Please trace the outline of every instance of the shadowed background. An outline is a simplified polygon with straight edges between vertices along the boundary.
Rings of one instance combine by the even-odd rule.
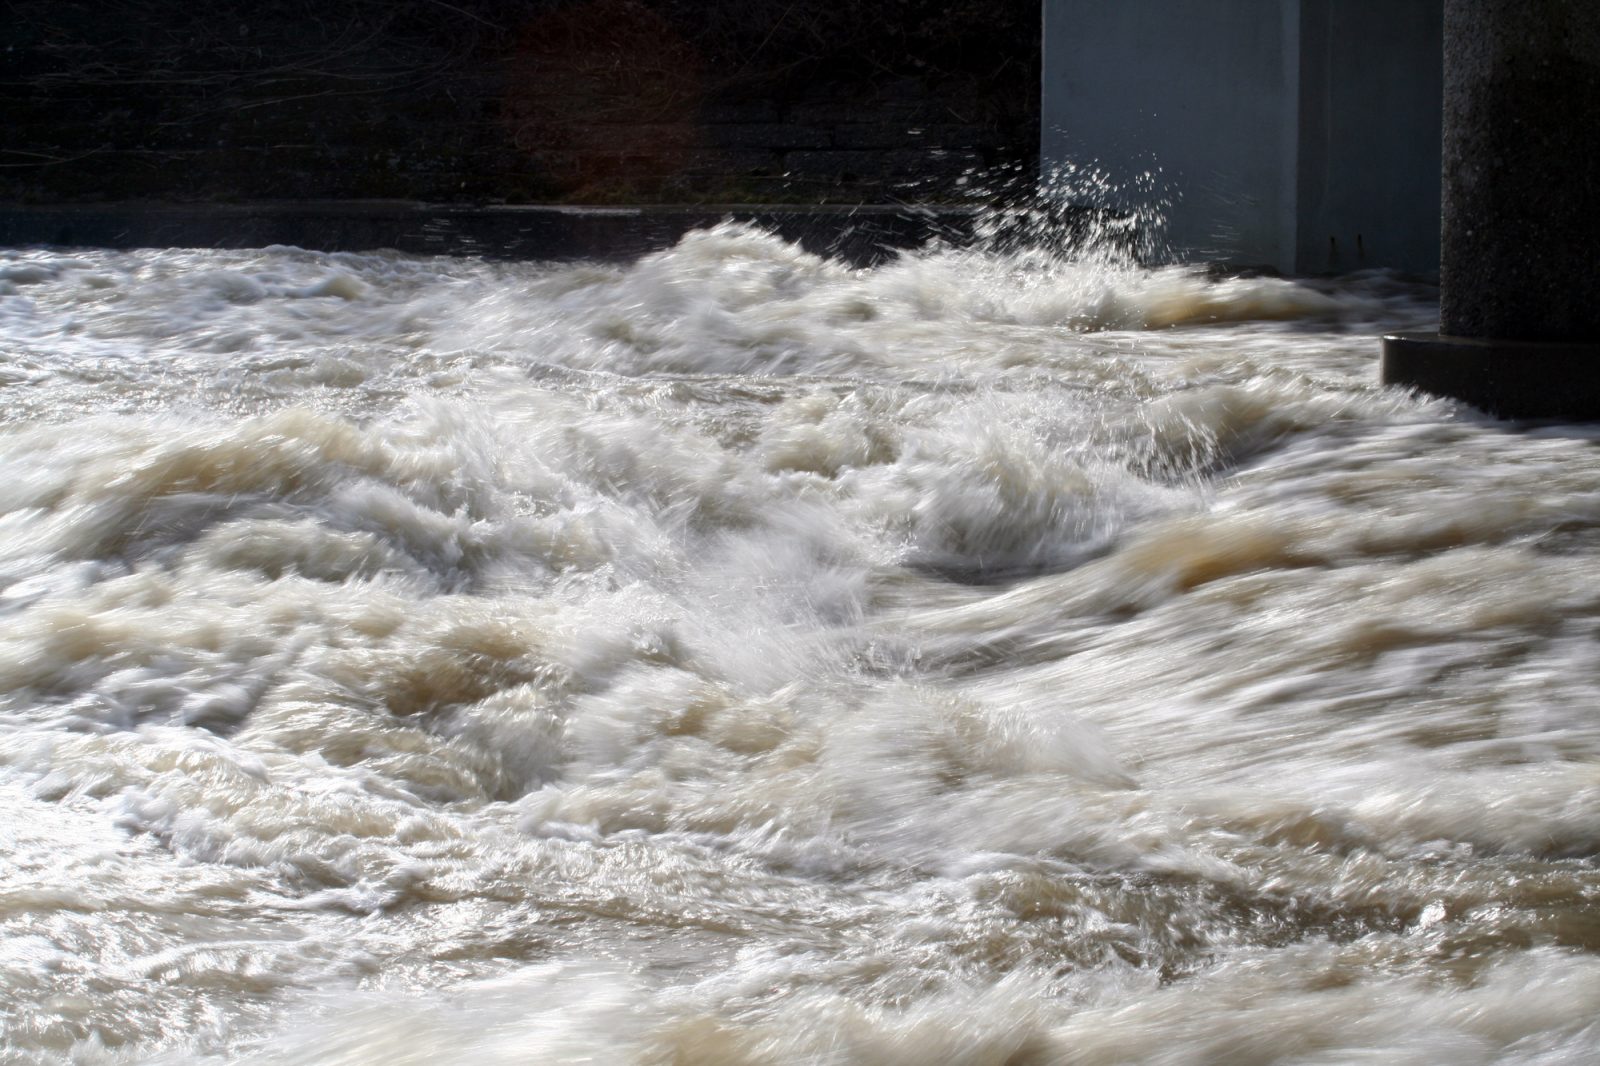
[[[1039,5],[1028,0],[889,0],[868,6],[813,0],[514,0],[352,0],[335,6],[303,0],[200,4],[163,0],[20,0],[7,4],[8,48],[0,94],[9,132],[0,156],[0,198],[32,203],[141,198],[196,200],[396,197],[461,202],[878,202],[959,198],[971,171],[1032,173],[1038,141]]]

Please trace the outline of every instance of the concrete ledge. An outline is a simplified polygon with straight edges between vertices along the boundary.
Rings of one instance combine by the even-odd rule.
[[[459,205],[393,201],[313,201],[230,204],[183,204],[140,202],[72,205],[0,205],[0,246],[43,245],[111,248],[168,247],[250,248],[282,243],[322,251],[367,251],[384,248],[419,254],[471,255],[532,260],[624,260],[671,246],[687,232],[729,219],[757,224],[813,252],[867,265],[937,237],[960,241],[971,234],[976,209],[958,207],[889,206],[683,205],[596,207],[557,205]]]
[[[1385,384],[1409,386],[1428,393],[1461,400],[1500,418],[1521,419],[1600,420],[1600,343],[1569,343],[1481,339],[1424,333],[1404,333],[1382,337],[1379,380]]]

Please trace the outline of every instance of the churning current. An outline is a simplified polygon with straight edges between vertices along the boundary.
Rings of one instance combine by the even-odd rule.
[[[1320,283],[932,247],[867,270],[816,256],[755,229],[724,225],[627,265],[556,265],[298,251],[0,252],[0,1060],[7,1063],[504,1064],[1041,1066],[1587,1063],[1600,1054],[1600,433],[1579,426],[1515,427],[1375,383],[1376,333],[1435,320],[1434,294],[1383,274]]]

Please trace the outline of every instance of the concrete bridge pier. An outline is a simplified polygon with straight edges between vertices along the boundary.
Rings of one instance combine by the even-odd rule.
[[[1382,339],[1381,380],[1463,400],[1505,418],[1600,419],[1600,3],[1595,0],[1445,0],[1441,293],[1440,334],[1400,334]]]

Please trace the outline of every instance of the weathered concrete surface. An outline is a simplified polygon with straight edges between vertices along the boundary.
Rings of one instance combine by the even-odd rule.
[[[1501,417],[1600,420],[1600,5],[1591,0],[1447,0],[1445,11],[1445,80],[1441,300],[1441,334],[1386,336],[1382,345],[1381,380],[1467,401]]]
[[[1335,273],[1381,266],[1432,276],[1438,269],[1439,235],[1442,6],[1438,0],[1396,3],[1389,0],[1301,0],[1300,99],[1295,270],[1304,273]]]
[[[1431,276],[1438,269],[1439,146],[1442,0],[1104,0],[1046,0],[1041,121],[1043,167],[1068,162],[1102,169],[1113,185],[1134,186],[1140,173],[1157,169],[1158,194],[1171,194],[1169,238],[1175,256],[1317,274],[1383,266]]]
[[[1291,55],[1284,43],[1296,35],[1283,0],[1046,0],[1041,111],[1041,166],[1069,163],[1098,169],[1132,201],[1142,198],[1141,175],[1159,170],[1157,185],[1177,197],[1168,214],[1168,237],[1177,256],[1201,260],[1216,259],[1293,268],[1293,206],[1294,104],[1284,97]],[[1106,196],[1103,190],[1089,189],[1088,199]],[[1126,207],[1113,192],[1109,207]]]
[[[1463,401],[1500,418],[1529,419],[1592,420],[1600,418],[1600,344],[1495,340],[1422,333],[1387,335],[1382,343],[1382,376],[1385,383],[1411,385],[1430,393]]]
[[[1450,335],[1560,341],[1600,341],[1600,3],[1595,0],[1446,0],[1441,331]]]

